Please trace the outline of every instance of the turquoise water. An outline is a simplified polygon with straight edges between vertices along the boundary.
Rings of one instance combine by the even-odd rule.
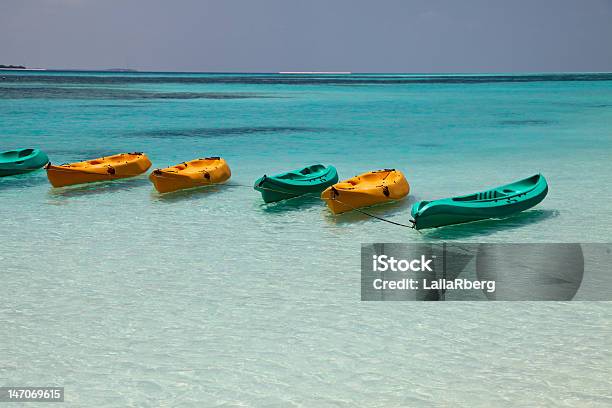
[[[229,185],[163,197],[155,194],[146,177],[65,189],[51,189],[43,171],[0,180],[2,284],[0,288],[0,385],[65,386],[67,406],[446,406],[609,406],[612,372],[610,303],[360,303],[359,244],[371,242],[460,241],[489,242],[610,242],[612,74],[441,76],[397,75],[309,76],[186,74],[32,73],[0,72],[0,150],[32,146],[45,150],[54,163],[71,162],[123,151],[145,151],[157,168],[202,156],[223,155],[233,170]],[[411,197],[402,203],[374,208],[371,212],[398,222],[408,222],[410,205],[416,200],[467,193],[542,172],[551,184],[548,198],[536,208],[506,220],[461,225],[419,233],[354,214],[332,217],[319,198],[311,197],[266,206],[250,186],[256,178],[317,162],[335,165],[342,179],[373,169],[393,167],[403,170],[411,186]]]

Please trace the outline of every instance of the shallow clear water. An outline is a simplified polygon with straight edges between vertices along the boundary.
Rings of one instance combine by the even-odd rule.
[[[362,242],[410,242],[428,240],[492,242],[609,242],[612,192],[608,187],[611,171],[612,75],[438,76],[365,75],[361,76],[287,76],[265,75],[21,73],[0,72],[0,150],[39,146],[57,164],[125,151],[146,151],[156,168],[202,156],[223,155],[234,172],[229,185],[160,197],[145,178],[52,190],[43,172],[0,179],[2,285],[0,289],[0,385],[66,386],[66,406],[610,406],[611,398],[610,303],[360,303],[359,250]],[[373,208],[372,213],[406,224],[413,201],[466,193],[542,172],[551,187],[546,201],[531,210],[506,220],[467,224],[418,233],[355,214],[332,217],[318,198],[311,197],[265,206],[250,184],[263,173],[272,174],[317,162],[336,165],[342,179],[371,169],[394,167],[405,172],[412,189],[406,202]]]

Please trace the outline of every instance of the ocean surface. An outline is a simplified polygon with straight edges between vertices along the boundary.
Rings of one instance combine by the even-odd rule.
[[[228,185],[164,196],[156,194],[146,176],[109,183],[52,190],[43,171],[0,179],[0,386],[64,386],[67,406],[84,407],[246,407],[354,407],[500,407],[523,406],[611,407],[612,403],[612,304],[605,302],[360,302],[360,245],[365,242],[611,242],[612,74],[436,75],[321,75],[32,72],[0,71],[0,151],[27,146],[45,150],[53,163],[73,162],[120,152],[144,151],[158,168],[199,157],[223,156],[234,172]],[[551,186],[548,196],[538,207],[510,218],[418,232],[352,213],[334,217],[316,196],[266,206],[251,186],[256,178],[316,163],[334,164],[342,179],[377,168],[401,168],[412,188],[406,201],[371,209],[373,214],[406,224],[413,201],[468,193],[542,172]]]

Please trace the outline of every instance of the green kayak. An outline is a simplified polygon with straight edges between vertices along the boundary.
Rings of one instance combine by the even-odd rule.
[[[304,168],[272,176],[265,175],[257,180],[254,185],[254,189],[260,192],[264,201],[267,203],[274,202],[311,193],[319,193],[328,187],[338,182],[338,175],[335,167],[331,166],[326,167],[320,164],[316,164]]]
[[[512,183],[481,192],[463,196],[442,199],[431,201],[421,201],[414,204],[412,208],[411,214],[414,219],[414,226],[417,230],[427,228],[431,228],[491,218],[501,218],[530,208],[538,204],[547,196],[548,186],[544,176],[538,174],[528,178]]]
[[[0,154],[0,176],[7,176],[25,173],[31,171],[44,167],[49,161],[47,156],[42,150],[26,148],[2,152]]]

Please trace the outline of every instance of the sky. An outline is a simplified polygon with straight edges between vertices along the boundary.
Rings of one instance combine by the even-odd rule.
[[[30,67],[84,69],[127,68],[158,71],[257,72],[300,71],[410,72],[425,73],[593,71],[612,71],[612,0],[307,0],[0,0],[0,64],[22,64]]]

